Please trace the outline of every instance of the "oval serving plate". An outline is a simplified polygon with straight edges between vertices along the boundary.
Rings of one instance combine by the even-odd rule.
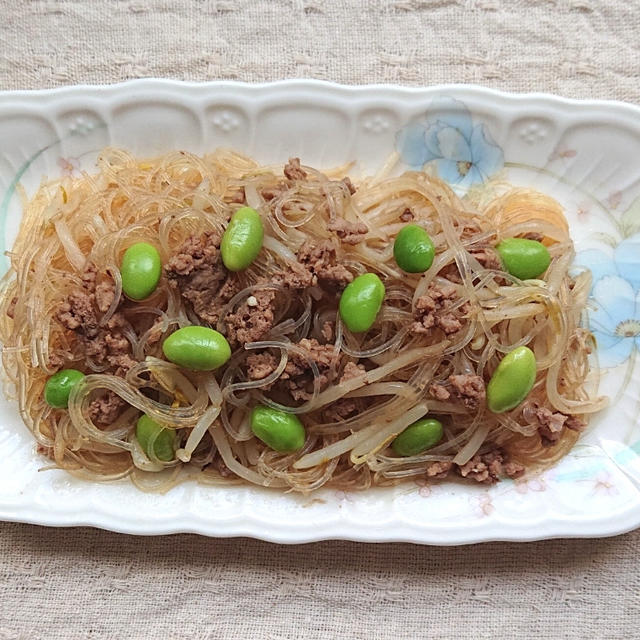
[[[322,168],[355,160],[353,175],[376,172],[394,151],[400,155],[400,169],[426,167],[462,191],[495,177],[544,190],[564,205],[578,253],[576,262],[591,267],[595,278],[587,321],[597,337],[601,392],[611,396],[611,407],[595,417],[571,453],[553,468],[514,482],[506,480],[490,488],[450,482],[430,486],[412,483],[354,494],[324,489],[307,497],[249,487],[206,487],[190,481],[161,496],[142,493],[126,480],[109,484],[87,483],[56,470],[38,472],[48,462],[36,453],[33,439],[19,419],[15,403],[3,398],[0,402],[0,519],[60,526],[87,525],[136,534],[191,532],[214,536],[252,536],[284,544],[332,538],[441,544],[613,535],[640,526],[640,364],[640,176],[640,108],[616,102],[572,101],[540,94],[513,95],[471,86],[443,86],[421,89],[380,86],[349,87],[321,82],[299,80],[260,85],[227,82],[195,84],[143,79],[106,87],[78,86],[38,92],[0,93],[0,241],[3,251],[11,247],[20,221],[20,189],[31,194],[43,178],[93,169],[97,152],[106,145],[121,146],[143,157],[181,148],[201,154],[218,146],[234,147],[264,162],[285,162],[289,156],[300,156],[304,163]]]

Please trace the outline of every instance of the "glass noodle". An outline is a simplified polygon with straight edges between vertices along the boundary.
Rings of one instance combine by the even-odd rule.
[[[67,176],[42,186],[24,206],[24,216],[2,284],[0,323],[3,367],[23,419],[52,465],[91,480],[111,480],[129,476],[142,490],[165,491],[187,476],[222,484],[240,480],[266,487],[310,491],[326,485],[352,491],[423,475],[436,463],[459,468],[498,447],[503,457],[534,469],[553,463],[575,443],[576,431],[565,428],[552,446],[539,433],[538,408],[583,418],[603,408],[606,400],[593,396],[598,372],[587,363],[592,340],[580,324],[590,285],[590,274],[569,275],[574,249],[561,207],[548,195],[491,182],[461,199],[444,183],[422,171],[395,175],[394,159],[377,176],[345,182],[347,165],[324,173],[303,165],[301,177],[283,176],[282,166],[265,166],[225,148],[203,157],[176,151],[151,160],[139,160],[122,150],[106,148],[100,155],[96,175]],[[223,303],[216,321],[205,321],[165,275],[151,297],[139,303],[123,299],[119,265],[125,250],[136,241],[156,245],[165,267],[190,238],[219,237],[233,212],[244,204],[256,208],[262,217],[266,233],[262,249],[252,266],[234,276],[235,293]],[[305,242],[318,246],[331,241],[337,261],[353,276],[372,270],[384,280],[386,296],[373,328],[362,334],[349,333],[337,314],[339,293],[316,278],[305,290],[289,288],[281,273],[299,273],[298,255]],[[274,324],[259,340],[233,343],[232,359],[216,372],[188,371],[164,360],[161,341],[178,328],[199,322],[228,335],[230,316],[263,296],[273,301]],[[457,375],[489,378],[503,355],[522,344],[531,347],[537,359],[536,383],[525,404],[495,416],[481,402],[474,406],[453,395],[438,397],[432,387]],[[89,352],[86,339],[59,321],[61,304],[85,285],[89,266],[97,283],[110,282],[114,296],[97,314],[98,335],[115,323],[134,363],[121,372]],[[481,259],[503,238],[530,235],[541,238],[553,259],[543,279],[523,282]],[[298,415],[308,433],[302,450],[277,454],[250,432],[250,410],[258,403]],[[405,274],[393,260],[393,238],[408,220],[425,228],[435,243],[436,257],[425,274]],[[419,302],[435,287],[454,287],[455,299],[449,310],[462,322],[459,331],[415,331]],[[409,424],[429,414],[444,423],[444,438],[428,451],[405,458],[394,455],[389,445]],[[177,435],[176,456],[164,462],[138,445],[134,426],[142,412]],[[47,378],[62,367],[75,367],[88,375],[71,392],[68,410],[50,408],[42,397]],[[92,406],[100,398],[116,398],[120,410],[109,424],[95,424]],[[273,368],[258,379],[251,373],[252,354],[273,358]],[[337,231],[342,223],[367,230],[353,241]],[[289,393],[298,370],[304,370],[306,385],[297,397]],[[326,346],[327,362],[316,360],[309,344]]]

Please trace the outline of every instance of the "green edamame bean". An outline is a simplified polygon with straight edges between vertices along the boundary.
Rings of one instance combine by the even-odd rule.
[[[130,298],[134,300],[143,300],[154,292],[160,279],[162,268],[161,258],[156,248],[152,245],[144,242],[131,245],[125,252],[122,259],[120,268],[123,292]]]
[[[145,414],[138,419],[136,426],[136,437],[141,447],[147,456],[151,457],[151,446],[153,446],[153,452],[158,459],[164,461],[169,461],[174,458],[175,444],[175,430],[163,427]]]
[[[223,263],[227,269],[234,272],[246,269],[256,258],[262,246],[264,232],[261,218],[257,211],[249,207],[242,207],[234,213],[222,237],[220,250]]]
[[[403,271],[410,273],[420,273],[428,270],[433,262],[435,254],[435,249],[432,241],[428,233],[420,226],[413,224],[408,224],[400,230],[396,237],[394,244],[393,251],[396,262]]]
[[[523,401],[532,389],[536,378],[536,359],[532,351],[527,346],[520,346],[508,353],[500,362],[487,386],[487,407],[494,413],[501,413],[513,409]]]
[[[349,330],[355,333],[367,331],[373,324],[382,304],[385,294],[385,288],[379,277],[372,273],[366,273],[356,277],[344,290],[341,296],[339,304],[339,310],[342,320]]]
[[[296,415],[287,413],[264,406],[257,406],[251,412],[251,428],[254,435],[272,449],[279,452],[292,452],[301,448],[304,444],[306,435],[304,427]]]
[[[169,361],[189,369],[206,371],[215,369],[223,365],[231,357],[231,349],[225,337],[217,331],[206,327],[193,325],[179,329],[169,336],[163,343],[163,353]]]
[[[443,426],[441,422],[435,419],[429,418],[423,418],[411,424],[401,433],[396,437],[392,444],[392,448],[394,452],[403,457],[417,455],[432,447],[442,439],[443,433]]]
[[[45,401],[53,408],[67,408],[70,393],[72,388],[85,377],[85,374],[75,369],[63,369],[51,376],[46,382],[44,392]]]
[[[536,278],[545,272],[549,265],[551,259],[547,248],[541,243],[537,241],[523,238],[506,238],[499,243],[496,248],[502,260],[503,265],[506,271],[518,278],[522,280]]]

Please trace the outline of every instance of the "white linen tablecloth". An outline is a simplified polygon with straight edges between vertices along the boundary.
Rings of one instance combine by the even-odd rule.
[[[455,548],[438,548],[399,544],[372,545],[331,541],[289,548],[246,539],[215,540],[189,535],[143,538],[87,529],[54,529],[0,522],[0,639],[117,638],[305,638],[418,638],[446,640],[512,638],[634,638],[640,633],[640,576],[637,559],[639,532],[604,540],[560,540],[526,544],[495,543]],[[293,77],[310,77],[348,83],[396,83],[414,85],[466,82],[516,91],[546,91],[577,98],[612,98],[640,103],[640,3],[636,0],[358,0],[338,2],[327,0],[121,0],[101,3],[94,0],[3,0],[0,24],[0,89],[32,89],[79,83],[105,83],[150,76],[195,80],[226,79],[265,81]]]

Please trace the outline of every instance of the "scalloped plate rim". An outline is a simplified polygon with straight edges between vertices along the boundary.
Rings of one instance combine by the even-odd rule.
[[[203,90],[219,87],[224,87],[262,90],[311,88],[316,89],[326,88],[346,92],[362,93],[368,91],[395,91],[410,95],[419,95],[426,92],[467,91],[491,95],[510,100],[529,102],[536,100],[547,101],[567,106],[623,108],[640,115],[640,106],[620,100],[577,98],[571,98],[548,92],[513,92],[472,83],[448,83],[429,85],[412,86],[389,83],[346,84],[317,79],[293,78],[264,82],[250,82],[231,80],[190,81],[155,77],[147,77],[127,80],[113,83],[96,83],[65,85],[57,87],[38,89],[17,89],[0,91],[0,100],[25,97],[29,99],[34,96],[55,97],[66,94],[82,93],[88,91],[106,93],[139,86],[143,88],[165,88],[186,87],[190,89]]]

